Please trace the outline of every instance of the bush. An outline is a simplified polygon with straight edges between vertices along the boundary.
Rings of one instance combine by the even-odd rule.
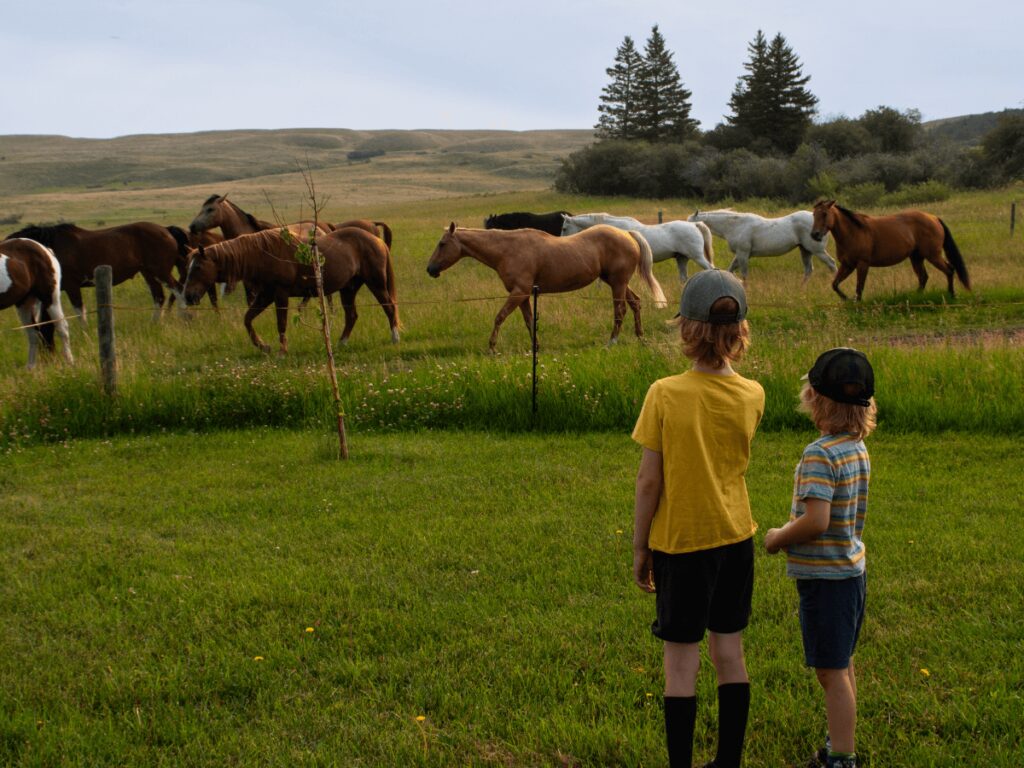
[[[938,202],[949,199],[952,193],[951,189],[941,181],[931,180],[921,183],[902,187],[894,192],[883,195],[877,202],[882,206],[902,206],[921,203]]]
[[[884,194],[885,190],[884,184],[880,182],[866,182],[854,185],[844,189],[842,193],[842,197],[849,206],[856,208],[875,206]]]
[[[839,160],[869,153],[877,149],[877,143],[867,129],[858,122],[847,118],[840,118],[830,122],[812,125],[808,130],[805,139],[806,143],[820,147],[826,151],[830,158]]]

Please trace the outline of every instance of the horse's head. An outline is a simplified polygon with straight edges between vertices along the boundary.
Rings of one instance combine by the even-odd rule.
[[[562,213],[563,224],[562,225],[561,236],[568,236],[582,231],[584,228],[573,217]]]
[[[217,272],[216,264],[209,253],[201,246],[189,254],[188,265],[182,291],[187,304],[191,306],[198,303],[211,286],[216,282]]]
[[[687,222],[697,222],[702,220],[700,217],[700,213],[699,209],[695,209],[694,213],[687,218]]]
[[[215,195],[211,195],[203,204],[199,212],[190,224],[189,228],[190,234],[195,234],[221,225],[223,219],[222,206],[226,201],[227,196]]]
[[[462,245],[456,235],[456,223],[451,222],[449,228],[444,232],[428,262],[427,271],[429,275],[436,278],[443,271],[451,266],[463,256]]]
[[[833,227],[837,213],[835,200],[829,200],[825,201],[820,201],[815,204],[813,210],[813,220],[812,229],[810,235],[816,241],[822,241]]]

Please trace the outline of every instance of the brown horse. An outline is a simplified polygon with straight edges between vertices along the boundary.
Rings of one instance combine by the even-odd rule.
[[[244,323],[252,343],[265,353],[271,349],[253,329],[252,322],[270,303],[275,303],[281,355],[287,353],[286,328],[289,297],[307,297],[316,290],[313,268],[296,260],[296,240],[271,229],[230,239],[209,248],[201,248],[193,252],[184,286],[184,295],[189,304],[197,302],[213,283],[241,279],[256,289],[254,299],[245,315]],[[357,228],[342,228],[317,238],[315,242],[322,259],[323,290],[325,295],[340,292],[347,320],[339,343],[346,343],[356,321],[355,296],[361,285],[366,284],[380,303],[388,319],[393,343],[399,340],[399,323],[394,274],[389,251],[379,238]]]
[[[60,296],[61,271],[59,263],[50,249],[30,239],[18,238],[0,242],[0,309],[15,306],[28,338],[28,368],[35,367],[37,347],[40,336],[48,349],[54,350],[54,331],[61,336],[63,343],[62,349],[65,360],[69,363],[73,362],[67,323],[62,310]],[[38,327],[28,327],[41,321],[50,321],[45,325]]]
[[[453,221],[441,238],[427,265],[427,273],[435,277],[466,255],[496,270],[510,296],[496,316],[489,342],[490,351],[494,350],[499,329],[506,317],[519,307],[532,338],[532,314],[529,304],[532,288],[536,285],[541,293],[556,293],[581,289],[599,278],[611,286],[614,310],[614,324],[609,344],[614,344],[619,334],[627,303],[633,312],[636,336],[642,336],[639,296],[627,285],[637,269],[650,290],[657,306],[666,306],[665,296],[652,271],[652,251],[642,235],[600,224],[569,237],[559,237],[534,229],[498,230],[456,228]]]
[[[154,320],[162,314],[165,298],[164,285],[171,290],[170,305],[179,289],[179,282],[172,273],[186,249],[168,228],[151,222],[137,222],[104,229],[87,230],[70,223],[63,223],[47,226],[30,226],[8,236],[8,239],[19,237],[32,239],[52,249],[61,266],[61,287],[68,295],[72,305],[84,323],[85,317],[81,288],[93,285],[94,269],[100,265],[111,265],[113,273],[113,284],[116,285],[138,274],[142,275],[150,290],[154,305]]]
[[[849,297],[838,287],[855,269],[857,273],[856,300],[861,300],[868,269],[872,266],[892,266],[909,258],[919,281],[919,290],[923,290],[928,279],[923,263],[926,259],[947,276],[949,295],[954,296],[954,272],[966,289],[971,290],[970,279],[962,256],[946,224],[936,216],[915,210],[884,216],[871,216],[851,211],[831,200],[815,203],[811,237],[821,242],[829,231],[835,240],[838,269],[831,286],[844,300]],[[943,250],[948,260],[942,257]]]

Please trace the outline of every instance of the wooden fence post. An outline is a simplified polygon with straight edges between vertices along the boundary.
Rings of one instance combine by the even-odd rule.
[[[659,224],[663,223],[663,211],[659,209],[658,214],[658,222]]]
[[[532,413],[536,418],[537,410],[537,366],[538,344],[537,334],[538,324],[538,307],[539,285],[534,285],[532,289],[533,307],[531,336],[532,334]]]
[[[112,267],[108,265],[100,265],[95,268],[94,277],[96,288],[97,312],[97,323],[101,374],[104,391],[107,395],[114,395],[116,391],[116,363],[112,285]]]
[[[1010,234],[1011,238],[1013,237],[1015,228],[1016,208],[1016,201],[1011,202],[1010,230]]]

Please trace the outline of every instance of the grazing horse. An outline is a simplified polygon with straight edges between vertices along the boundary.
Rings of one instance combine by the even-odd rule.
[[[39,337],[48,349],[54,350],[54,332],[60,335],[63,343],[62,349],[65,360],[69,363],[73,362],[67,323],[62,310],[60,296],[61,271],[59,263],[51,250],[35,241],[25,238],[16,238],[0,242],[0,309],[15,306],[28,338],[28,369],[35,366]],[[48,324],[37,327],[29,327],[47,319]]]
[[[857,273],[856,300],[861,300],[868,269],[872,266],[891,266],[909,258],[919,281],[919,290],[923,290],[928,279],[923,263],[926,259],[947,276],[949,295],[954,296],[954,273],[965,288],[971,290],[970,279],[962,256],[946,224],[937,216],[914,210],[883,216],[873,216],[857,213],[837,205],[835,200],[817,202],[814,207],[812,237],[821,241],[830,231],[835,241],[839,267],[831,286],[844,300],[849,297],[838,287],[855,269]],[[943,250],[948,260],[942,257]]]
[[[813,270],[812,255],[822,261],[834,274],[837,270],[836,263],[826,250],[827,238],[816,240],[810,236],[813,225],[813,214],[808,211],[798,211],[779,218],[767,218],[751,213],[738,212],[730,209],[722,209],[711,211],[697,211],[687,219],[691,222],[704,222],[714,234],[725,239],[734,255],[729,271],[735,272],[738,267],[744,282],[747,277],[750,257],[779,256],[799,247],[804,269],[804,283],[808,280]]]
[[[641,233],[650,245],[655,263],[672,258],[676,260],[680,281],[685,284],[687,277],[687,259],[694,261],[702,270],[714,267],[711,230],[704,224],[677,220],[655,225],[646,225],[633,218],[616,216],[605,213],[591,213],[572,216],[563,216],[562,236],[579,232],[594,225],[605,224],[621,229]]]
[[[194,251],[190,260],[183,293],[187,302],[194,304],[213,283],[240,279],[255,289],[255,296],[244,318],[245,327],[253,344],[266,353],[271,349],[257,334],[252,325],[253,320],[272,303],[276,305],[280,355],[287,353],[286,328],[289,297],[307,297],[317,291],[312,265],[300,263],[296,258],[297,242],[275,230],[266,230],[224,241],[220,244]],[[316,246],[323,260],[322,273],[324,295],[340,292],[347,320],[339,343],[346,343],[356,321],[355,294],[365,283],[381,305],[388,319],[393,343],[398,341],[400,325],[396,300],[395,279],[390,253],[381,239],[360,229],[348,227],[336,230],[316,239]]]
[[[562,233],[563,216],[572,216],[568,211],[556,211],[548,213],[538,214],[527,212],[516,212],[490,215],[484,222],[484,229],[495,229],[508,230],[524,228],[530,228],[540,230],[559,237]]]
[[[182,247],[168,228],[151,222],[136,222],[104,229],[87,230],[70,223],[63,223],[47,226],[30,226],[9,235],[8,239],[18,237],[33,239],[51,249],[61,265],[61,287],[68,295],[72,305],[84,324],[85,316],[81,287],[93,286],[94,270],[98,265],[109,265],[112,269],[114,286],[140,273],[148,286],[154,303],[154,320],[160,318],[165,300],[164,285],[171,290],[171,298],[168,307],[179,290],[179,283],[172,273],[180,259]]]
[[[636,336],[642,336],[639,296],[627,285],[637,269],[650,289],[657,306],[665,306],[665,295],[653,274],[651,249],[642,235],[606,226],[595,227],[574,236],[562,238],[531,229],[505,231],[456,228],[453,221],[441,238],[427,265],[427,273],[434,277],[467,255],[496,270],[510,296],[497,314],[488,347],[494,352],[499,328],[506,317],[519,307],[532,338],[532,314],[529,303],[532,288],[536,285],[541,293],[556,293],[581,289],[599,278],[611,286],[614,309],[614,325],[609,344],[616,342],[628,302],[633,313]]]

